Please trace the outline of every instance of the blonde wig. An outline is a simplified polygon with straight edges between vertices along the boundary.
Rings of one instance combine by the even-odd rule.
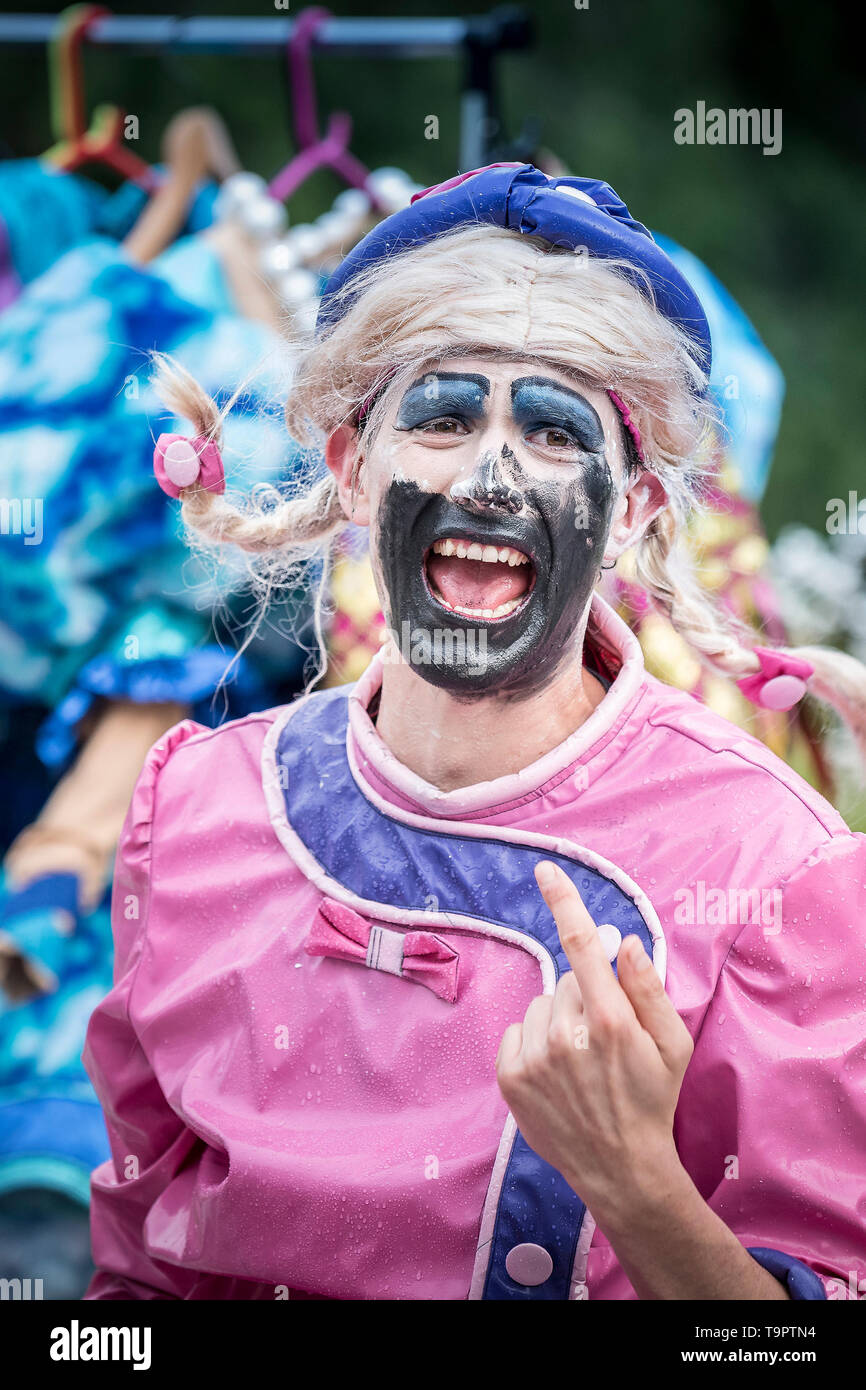
[[[370,267],[348,283],[326,334],[296,348],[296,367],[285,410],[289,434],[308,451],[309,465],[290,496],[249,499],[241,505],[193,485],[182,492],[183,520],[192,536],[206,543],[230,542],[256,557],[254,568],[267,584],[297,575],[299,563],[318,555],[328,560],[334,537],[347,525],[333,476],[321,468],[321,446],[340,425],[357,425],[360,456],[372,448],[388,405],[425,369],[447,357],[466,354],[535,361],[556,366],[590,387],[614,390],[628,406],[640,432],[646,465],[662,480],[668,501],[635,547],[635,578],[708,668],[734,681],[759,670],[753,647],[759,636],[740,625],[700,588],[680,537],[687,515],[701,503],[701,484],[710,464],[715,413],[703,392],[706,382],[689,339],[654,307],[649,287],[636,288],[634,266],[551,247],[541,239],[490,226],[461,227]],[[823,648],[786,648],[814,665],[808,692],[834,706],[851,727],[866,758],[866,668],[846,654]],[[220,441],[222,414],[188,374],[162,358],[156,382],[168,407],[193,423],[195,433]],[[320,646],[322,601],[327,579],[326,562],[315,608]],[[630,468],[644,467],[630,454]]]

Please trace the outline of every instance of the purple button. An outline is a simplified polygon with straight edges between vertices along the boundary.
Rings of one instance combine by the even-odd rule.
[[[553,1270],[553,1261],[547,1250],[535,1243],[525,1243],[513,1247],[506,1257],[505,1263],[507,1272],[516,1283],[531,1287],[543,1284],[550,1276]]]

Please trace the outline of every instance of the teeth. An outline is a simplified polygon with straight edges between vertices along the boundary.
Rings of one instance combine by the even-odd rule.
[[[434,588],[433,593],[439,603],[448,610],[462,616],[484,620],[499,619],[509,614],[519,607],[524,597],[508,600],[494,609],[478,609],[460,605],[452,605]]]
[[[467,558],[473,560],[481,560],[488,563],[506,563],[512,567],[529,563],[528,556],[510,547],[498,547],[491,545],[483,545],[478,542],[468,543],[464,541],[447,538],[436,542],[432,545],[434,553],[447,556],[456,554],[460,558]]]
[[[503,616],[515,610],[521,603],[522,599],[513,599],[505,602],[497,607],[493,612],[494,619]]]

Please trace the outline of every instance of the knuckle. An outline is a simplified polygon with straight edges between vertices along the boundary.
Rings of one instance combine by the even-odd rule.
[[[515,1093],[519,1084],[520,1070],[516,1058],[507,1062],[499,1064],[497,1068],[497,1080],[504,1095],[509,1098]]]
[[[560,934],[561,943],[568,954],[576,953],[580,954],[585,953],[592,940],[590,933],[576,924],[563,930]]]
[[[548,1040],[548,1046],[551,1057],[559,1061],[569,1056],[573,1050],[573,1026],[563,1020],[557,1020],[551,1027]]]
[[[621,1015],[609,1006],[603,1005],[596,1009],[592,1019],[593,1032],[603,1039],[608,1039],[613,1037],[621,1031],[622,1023]]]
[[[556,987],[556,994],[560,1001],[564,1001],[568,1004],[572,1003],[577,1004],[582,1003],[582,997],[578,983],[573,971],[569,970],[560,977]]]

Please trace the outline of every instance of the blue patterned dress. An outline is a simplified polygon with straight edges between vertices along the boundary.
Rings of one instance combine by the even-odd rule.
[[[153,437],[163,429],[187,433],[189,424],[166,417],[150,386],[150,351],[170,351],[221,402],[255,371],[255,378],[227,420],[225,454],[230,487],[289,479],[298,462],[280,415],[289,367],[276,335],[238,315],[215,255],[201,236],[186,236],[144,269],[129,263],[114,236],[90,234],[44,266],[25,256],[20,291],[0,316],[0,830],[4,847],[37,814],[52,784],[77,751],[77,724],[96,701],[112,697],[144,702],[181,701],[207,724],[286,698],[301,685],[305,650],[286,633],[307,633],[307,600],[302,592],[286,595],[223,688],[221,683],[234,651],[225,633],[251,607],[245,569],[239,561],[214,569],[191,558],[179,529],[179,509],[155,485],[152,470]],[[97,910],[80,919],[71,938],[55,936],[52,912],[69,888],[61,880],[25,912],[0,889],[0,929],[31,945],[57,974],[57,989],[21,1006],[0,999],[0,1192],[43,1185],[87,1203],[90,1171],[108,1155],[100,1108],[79,1059],[89,1012],[111,986],[112,950],[107,897]],[[78,232],[106,214],[108,203],[77,190],[66,225]],[[9,249],[27,245],[20,226],[6,222]],[[126,229],[115,195],[112,204],[118,235]],[[219,613],[226,618],[219,641],[213,627]],[[35,173],[21,172],[29,188]]]

